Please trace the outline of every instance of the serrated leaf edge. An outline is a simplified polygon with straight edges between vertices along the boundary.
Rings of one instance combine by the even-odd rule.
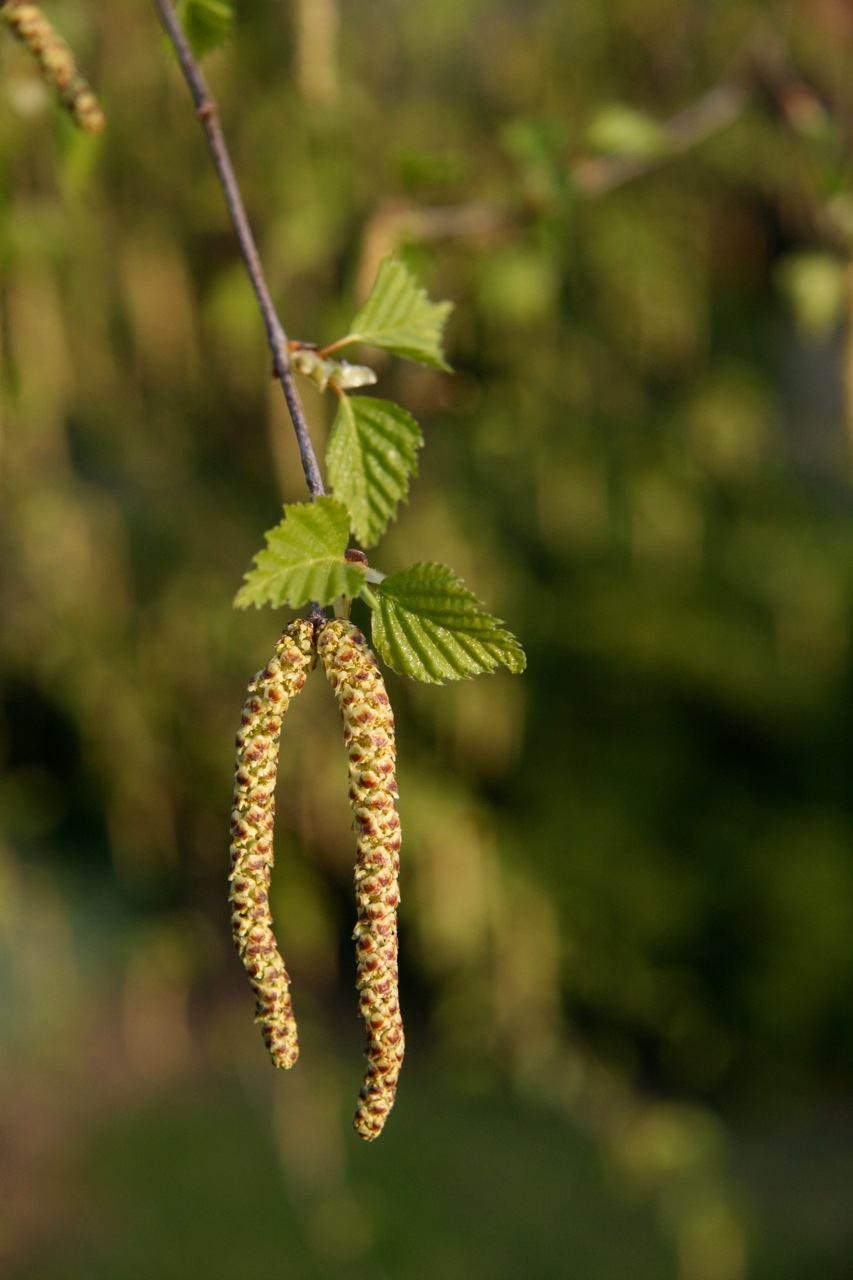
[[[426,289],[400,258],[388,254],[380,263],[374,283],[368,296],[355,315],[350,331],[345,338],[334,344],[336,347],[357,343],[378,347],[402,358],[450,372],[452,367],[444,359],[442,342],[444,329],[455,304],[449,300],[433,302]],[[382,339],[369,331],[365,334],[359,331],[359,320],[369,307],[378,287],[383,281],[383,271],[387,272],[396,270],[404,287],[408,286],[414,293],[419,304],[427,306],[441,313],[437,323],[437,335],[435,343],[438,355],[407,344]]]
[[[265,572],[258,562],[262,557],[272,554],[271,539],[279,530],[283,530],[296,511],[303,512],[317,509],[327,511],[329,516],[338,515],[337,508],[345,521],[341,542],[340,561],[344,581],[340,585],[353,588],[344,594],[354,597],[358,595],[364,583],[364,575],[361,566],[347,563],[344,558],[349,533],[350,515],[345,504],[331,495],[323,495],[309,503],[293,503],[285,505],[282,519],[264,534],[265,544],[253,557],[249,567],[244,575],[244,580],[233,601],[234,606],[238,608],[286,607],[299,608],[311,601],[311,594],[304,591],[291,593],[300,597],[294,602],[289,596],[282,600],[277,600],[268,595],[260,600],[246,598],[253,576]],[[336,563],[337,552],[328,552],[322,555],[309,556],[305,560],[292,562],[288,570],[295,574],[301,571],[303,580],[312,567],[327,562]],[[332,593],[322,592],[326,599],[317,601],[320,605],[330,605],[342,593],[336,590]]]
[[[492,672],[502,665],[512,674],[519,674],[526,669],[527,660],[522,645],[501,620],[490,614],[476,596],[450,568],[437,562],[417,562],[404,570],[383,579],[370,601],[378,616],[380,634],[374,641],[387,663],[397,672],[426,682],[441,683],[445,680],[463,679]],[[460,590],[449,597],[471,605],[461,616],[482,619],[483,627],[455,629],[402,604],[394,594],[394,581],[413,571],[434,568]],[[436,662],[436,654],[421,655],[419,644],[413,641],[409,622],[411,618],[419,618],[419,624],[443,662]],[[411,652],[416,671],[400,663],[391,646],[392,642],[401,653]],[[448,648],[448,642],[460,650],[463,657]],[[491,633],[491,638],[479,638],[483,633]],[[437,598],[446,600],[448,596],[438,593]],[[449,634],[438,635],[436,629]]]

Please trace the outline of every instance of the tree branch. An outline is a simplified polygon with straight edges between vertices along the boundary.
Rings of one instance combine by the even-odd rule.
[[[660,123],[661,149],[652,157],[614,156],[578,158],[570,166],[569,172],[575,192],[584,200],[598,198],[652,172],[726,128],[742,115],[754,94],[755,75],[743,75],[736,79],[722,82],[677,114]],[[380,205],[368,222],[363,234],[359,274],[359,293],[366,296],[382,257],[397,251],[402,241],[428,242],[454,238],[479,238],[514,231],[520,226],[525,215],[517,208],[488,205],[480,201],[451,205],[418,206],[397,200]]]
[[[289,358],[286,334],[274,307],[218,116],[216,104],[170,0],[154,0],[161,20],[172,42],[195,105],[197,116],[204,130],[213,161],[222,186],[241,252],[263,317],[276,375],[281,384],[295,431],[306,481],[312,499],[324,494],[325,490]]]
[[[742,82],[720,83],[686,108],[661,124],[661,147],[659,153],[649,157],[596,157],[577,161],[572,168],[571,175],[576,187],[587,197],[601,196],[655,170],[668,161],[683,154],[733,123],[743,112],[750,98],[754,85]]]

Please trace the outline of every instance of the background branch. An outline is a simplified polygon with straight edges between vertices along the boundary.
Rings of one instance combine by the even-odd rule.
[[[741,115],[751,96],[754,85],[739,82],[718,84],[689,106],[661,124],[661,144],[659,152],[652,156],[606,156],[578,160],[572,168],[572,181],[585,196],[597,196],[605,194],[659,168],[662,164],[683,154],[731,124]]]
[[[754,97],[758,77],[753,73],[719,83],[680,112],[660,123],[660,150],[653,156],[605,156],[581,157],[571,162],[569,170],[574,191],[584,200],[603,196],[660,168],[736,122]],[[366,296],[382,258],[397,251],[405,241],[425,243],[457,238],[479,239],[517,230],[526,216],[519,208],[490,204],[480,201],[443,205],[423,206],[396,199],[381,203],[368,222],[363,233],[358,279],[359,296]]]
[[[312,498],[322,495],[325,490],[301,401],[289,360],[286,334],[274,306],[218,117],[216,104],[170,0],[154,0],[161,20],[171,40],[195,104],[222,187],[243,258],[263,317],[276,376],[281,383],[296,435],[306,482]]]

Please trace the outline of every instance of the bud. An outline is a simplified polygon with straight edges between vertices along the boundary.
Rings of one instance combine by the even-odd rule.
[[[367,1140],[376,1139],[392,1106],[404,1051],[404,1035],[399,1005],[397,923],[400,824],[396,806],[394,718],[377,661],[356,626],[338,617],[319,628],[317,649],[341,710],[349,767],[349,794],[357,840],[355,882],[358,917],[355,934],[360,1012],[367,1029],[367,1068],[354,1121],[358,1133]]]
[[[269,883],[274,859],[273,838],[277,761],[282,720],[291,699],[302,687],[315,656],[313,623],[300,618],[289,625],[280,637],[271,661],[251,680],[236,743],[235,787],[231,823],[230,903],[233,938],[256,995],[256,1017],[275,1066],[290,1068],[298,1058],[297,1030],[289,990],[289,977],[276,944],[269,904]]]

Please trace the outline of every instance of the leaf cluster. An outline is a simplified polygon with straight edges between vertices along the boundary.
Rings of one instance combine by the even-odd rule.
[[[333,353],[356,343],[380,348],[394,355],[446,371],[441,335],[453,304],[432,302],[401,261],[387,257],[381,264],[374,287],[345,336],[322,350],[294,343],[293,368],[338,395],[338,404],[325,459],[334,496],[323,496],[311,503],[286,505],[282,521],[266,534],[266,547],[256,555],[235,601],[239,607],[329,605],[339,603],[346,611],[352,598],[361,597],[372,609],[374,645],[393,670],[428,683],[470,677],[503,665],[513,672],[523,671],[526,659],[516,638],[484,608],[448,566],[422,561],[388,577],[366,566],[366,558],[346,556],[350,534],[365,548],[374,547],[394,519],[417,470],[417,452],[424,442],[419,425],[409,412],[388,400],[349,393],[376,380],[371,368],[336,359]]]

